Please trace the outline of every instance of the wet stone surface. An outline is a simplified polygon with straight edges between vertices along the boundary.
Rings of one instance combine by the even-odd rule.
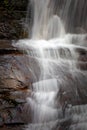
[[[25,115],[25,111],[24,108],[26,104],[26,97],[31,95],[31,91],[30,88],[32,83],[31,74],[26,64],[27,60],[26,61],[27,57],[19,54],[20,55],[17,55],[14,53],[10,55],[5,54],[5,51],[4,54],[0,55],[0,130],[11,130],[9,129],[16,130],[20,130],[24,127],[22,126],[27,123],[23,115]],[[31,117],[28,118],[30,119],[29,122],[31,119]],[[25,66],[24,64],[25,62]]]
[[[19,52],[13,51],[15,49],[9,44],[4,42],[3,40],[3,45],[0,45],[0,49],[3,50],[4,48],[8,50],[8,53],[0,54],[0,130],[22,130],[25,125],[32,122],[31,115],[31,111],[29,105],[26,101],[26,98],[31,96],[32,94],[32,83],[39,80],[40,70],[40,68],[37,63],[37,59],[34,58],[26,55]],[[63,119],[57,122],[53,130],[62,130],[69,129],[69,127],[73,127],[76,124],[80,124],[80,122],[86,122],[86,120],[84,114],[86,111],[87,98],[86,94],[87,90],[87,53],[84,54],[86,55],[81,54],[78,60],[79,60],[77,64],[78,68],[82,70],[82,72],[73,72],[72,76],[68,71],[68,66],[63,64],[62,63],[61,67],[53,63],[49,64],[54,66],[55,75],[54,75],[59,83],[59,88],[60,88],[57,96],[56,97],[56,108],[58,105],[60,106]],[[82,110],[85,111],[81,114],[84,116],[84,120],[78,117],[78,116],[82,116],[78,114],[82,112]],[[76,88],[74,87],[77,87],[77,90],[80,98],[77,98],[77,96],[75,92]],[[65,118],[68,112],[69,117]],[[48,80],[51,76],[47,75]],[[60,82],[60,79],[63,79],[63,82]],[[75,86],[76,82],[78,86]],[[64,68],[62,69],[62,64]],[[9,50],[12,50],[11,53]],[[32,73],[31,69],[32,70],[34,71]],[[77,119],[74,117],[77,116]],[[80,107],[82,108],[80,111]],[[78,111],[79,109],[79,113],[77,113]]]

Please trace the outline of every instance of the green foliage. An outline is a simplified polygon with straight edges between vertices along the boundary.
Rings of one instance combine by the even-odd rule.
[[[4,0],[4,4],[7,8],[8,7],[9,1],[8,0]]]

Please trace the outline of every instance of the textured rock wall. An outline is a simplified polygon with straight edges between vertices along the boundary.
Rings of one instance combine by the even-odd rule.
[[[28,0],[14,0],[16,1],[12,0],[11,1],[9,0],[1,0],[0,3],[0,39],[18,39],[24,37],[25,37],[24,34],[24,23],[26,15],[26,12]]]

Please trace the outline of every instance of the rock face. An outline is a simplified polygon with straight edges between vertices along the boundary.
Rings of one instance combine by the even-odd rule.
[[[0,43],[0,105],[1,103],[0,112],[0,125],[2,128],[5,124],[7,130],[7,126],[11,126],[15,129],[16,126],[21,126],[17,128],[19,129],[18,130],[25,124],[31,122],[31,111],[29,105],[27,107],[26,98],[32,95],[32,83],[39,79],[39,74],[40,70],[35,58],[30,57],[25,54],[24,55],[22,50],[21,52],[12,46],[12,41],[1,40]],[[32,68],[30,67],[33,67],[34,75],[33,74],[31,70]],[[26,117],[27,113],[28,110],[28,117]],[[36,78],[37,76],[37,80]]]
[[[0,42],[0,53],[0,105],[1,103],[0,112],[0,122],[1,130],[5,130],[3,129],[9,130],[9,126],[10,127],[15,130],[16,128],[19,130],[26,124],[32,122],[31,113],[32,115],[31,110],[29,106],[29,104],[27,104],[26,99],[27,97],[32,96],[32,84],[37,81],[39,80],[40,70],[40,69],[35,58],[28,56],[25,54],[23,54],[23,51],[20,52],[15,48],[11,46],[12,41],[8,41],[4,40]],[[56,107],[60,105],[62,116],[62,120],[56,122],[56,124],[53,130],[68,128],[67,129],[74,127],[75,124],[78,124],[78,129],[79,127],[79,123],[84,121],[86,117],[84,115],[83,108],[85,112],[86,110],[87,98],[86,94],[87,84],[87,78],[86,80],[87,75],[86,70],[87,72],[87,54],[86,50],[83,54],[83,50],[77,50],[80,55],[78,63],[78,67],[83,71],[83,73],[79,72],[74,72],[73,74],[75,75],[71,75],[67,70],[69,69],[66,66],[63,73],[61,69],[60,68],[62,67],[55,65],[54,70],[56,75],[60,75],[57,81],[59,81],[59,91],[57,96],[56,97]],[[81,120],[77,119],[73,119],[76,118],[72,115],[78,116],[78,111],[83,114],[84,118],[84,119]],[[60,82],[60,79],[64,80],[62,81],[64,82]],[[31,69],[32,70],[34,71],[32,73]],[[76,92],[77,89],[78,95]],[[6,126],[5,128],[2,126]]]
[[[0,46],[0,51],[3,52],[2,50],[5,49],[4,53],[1,53],[0,56],[0,106],[1,104],[0,111],[0,126],[6,125],[8,126],[12,125],[11,126],[19,125],[21,129],[21,125],[23,125],[27,123],[24,116],[22,115],[25,115],[24,107],[26,103],[26,97],[31,95],[31,90],[30,88],[32,83],[31,74],[28,69],[26,64],[27,58],[26,56],[23,56],[23,54],[19,52],[19,55],[17,51],[17,55],[16,53],[17,49],[12,48],[11,43],[7,42],[6,45],[4,40],[3,42],[2,42],[4,46]],[[5,54],[6,50],[8,53],[9,54]],[[31,118],[29,115],[29,120],[31,120]],[[7,130],[7,126],[5,129]],[[9,53],[12,52],[13,50],[13,53]],[[25,66],[24,64],[25,62]],[[17,129],[19,130],[19,128]]]
[[[2,0],[0,2],[0,39],[17,39],[22,38],[27,36],[24,36],[24,24],[26,16],[26,12],[28,0],[21,0],[17,1],[17,0],[15,1],[11,0],[13,1],[6,0],[2,1]]]

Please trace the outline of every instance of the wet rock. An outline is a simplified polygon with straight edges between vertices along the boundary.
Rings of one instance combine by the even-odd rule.
[[[24,31],[22,27],[22,23],[21,22],[16,20],[17,21],[12,21],[11,23],[9,22],[1,22],[0,25],[0,39],[18,39],[23,37],[23,31]]]
[[[29,81],[30,77],[28,72],[28,68],[27,67],[23,67],[25,68],[23,73],[22,70],[21,72],[23,66],[25,66],[19,62],[24,62],[25,60],[25,58],[21,56],[18,56],[17,60],[15,56],[4,55],[6,56],[1,56],[0,59],[0,68],[1,70],[0,77],[2,85],[4,85],[5,88],[15,88],[13,89],[21,87],[23,88],[23,84],[25,88],[28,84],[28,86],[30,85]]]
[[[58,125],[54,126],[56,127],[51,130],[68,130],[70,127],[72,120],[70,119],[64,119],[60,121],[59,120],[56,124]]]
[[[10,129],[15,130],[22,130],[23,128],[23,126],[22,125],[18,126],[17,125],[9,126],[10,125],[6,126],[6,125],[0,128],[2,130],[12,130]],[[16,127],[13,127],[14,126]]]
[[[0,115],[0,127],[4,125],[2,117]]]
[[[22,91],[20,90],[16,91],[18,90],[11,92],[10,93],[10,97],[13,99],[22,99],[19,101],[23,101],[27,99],[26,98],[31,96],[32,91],[30,90]]]
[[[32,94],[32,83],[38,81],[39,79],[41,69],[37,62],[37,60],[40,61],[40,59],[38,58],[36,59],[32,57],[25,55],[17,55],[13,54],[9,55],[5,54],[4,55],[0,55],[0,94],[1,102],[0,100],[1,106],[1,110],[0,108],[1,113],[0,114],[1,118],[0,122],[2,126],[4,125],[8,126],[12,126],[16,127],[16,125],[24,125],[24,124],[32,122],[32,115],[30,106],[27,102],[26,104],[26,98],[31,96]],[[46,78],[50,79],[53,75],[57,80],[58,84],[58,93],[56,97],[56,107],[60,107],[61,111],[60,110],[62,116],[58,116],[61,118],[65,118],[69,115],[70,118],[71,116],[71,112],[74,113],[73,107],[77,107],[75,106],[78,105],[87,104],[87,78],[87,73],[83,71],[79,71],[79,69],[74,71],[74,70],[69,71],[69,68],[67,63],[62,63],[60,64],[62,65],[49,62],[50,67],[51,66],[54,66],[54,75],[51,74],[51,69],[50,71],[50,75],[46,75],[48,76]],[[67,119],[69,120],[59,122],[58,121],[55,129],[62,129],[67,130],[71,126],[73,125],[73,120],[71,125],[71,120]],[[86,63],[84,59],[83,60],[84,65]],[[82,60],[80,60],[78,64],[81,66],[80,61]],[[80,55],[84,57],[82,52],[82,54]]]
[[[26,98],[31,96],[32,90],[32,83],[36,80],[32,72],[31,71],[32,68],[29,68],[29,66],[34,67],[35,74],[37,77],[38,72],[37,69],[39,69],[38,65],[36,61],[37,60],[33,58],[29,58],[28,56],[19,52],[16,55],[16,50],[15,48],[11,46],[11,42],[10,44],[8,40],[7,44],[6,41],[3,41],[3,45],[0,44],[0,46],[1,50],[6,49],[6,51],[3,51],[4,53],[1,52],[0,59],[0,96],[0,101],[1,105],[0,110],[0,123],[3,128],[1,129],[4,129],[4,124],[6,127],[5,129],[10,129],[7,127],[11,126],[10,127],[14,126],[13,127],[12,129],[15,129],[17,125],[21,127],[18,127],[18,130],[22,127],[20,126],[31,122],[31,112],[30,107],[26,102]],[[11,52],[10,50],[12,50],[12,54]],[[7,53],[8,50],[8,55]],[[39,79],[39,74],[38,77]]]
[[[79,62],[77,65],[78,69],[86,71],[87,69],[87,62],[83,63],[85,62]]]
[[[17,101],[16,105],[17,104],[16,108],[13,104],[13,106],[9,105],[8,107],[5,103],[3,106],[4,107],[0,109],[0,126],[7,125],[21,125],[24,124],[22,125],[26,124],[26,121],[24,120],[25,118],[24,114],[25,114],[24,110],[23,109],[23,105],[20,105],[25,103],[21,101],[19,101],[21,102]]]
[[[76,34],[86,34],[86,30],[80,27],[77,27],[75,31]]]

